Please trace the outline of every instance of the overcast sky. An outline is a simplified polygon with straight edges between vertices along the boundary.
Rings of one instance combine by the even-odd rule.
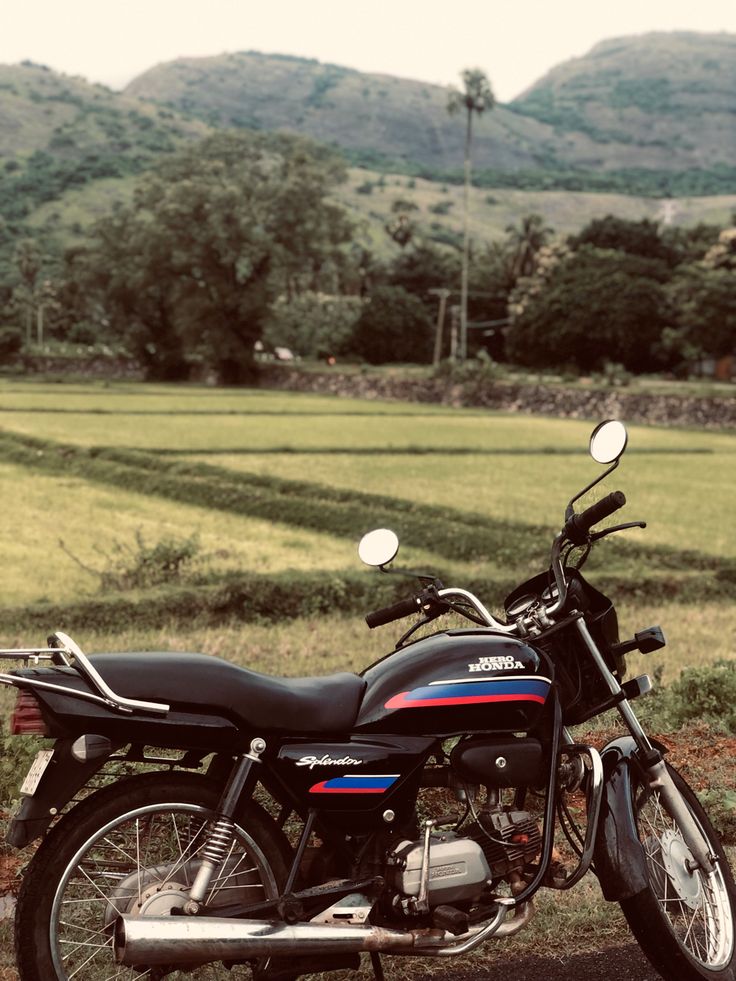
[[[314,0],[26,0],[10,5],[10,0],[0,0],[5,14],[0,30],[0,64],[30,59],[61,71],[118,88],[146,69],[181,56],[205,56],[247,50],[298,55],[371,72],[391,74],[441,84],[455,84],[463,67],[478,67],[487,72],[498,100],[508,102],[557,63],[586,53],[595,43],[606,38],[655,31],[685,30],[736,33],[736,0],[556,0]]]

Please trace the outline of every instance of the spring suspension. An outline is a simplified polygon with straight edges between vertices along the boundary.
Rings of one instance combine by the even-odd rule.
[[[220,816],[213,824],[201,853],[202,858],[216,866],[220,864],[225,860],[233,840],[235,825],[227,816]]]

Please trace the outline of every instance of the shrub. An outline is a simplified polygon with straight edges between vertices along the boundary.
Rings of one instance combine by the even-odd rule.
[[[356,325],[353,343],[353,351],[371,364],[398,362],[426,363],[431,359],[432,343],[432,329],[430,319],[422,302],[401,287],[388,286],[375,289],[365,305]]]
[[[736,733],[736,661],[726,660],[718,660],[710,667],[685,669],[679,679],[670,686],[670,711],[674,724],[681,725],[688,720],[704,720],[718,728]]]
[[[19,329],[12,327],[2,327],[0,330],[0,361],[4,362],[12,360],[20,351],[23,346],[23,336]]]
[[[116,541],[110,554],[105,556],[108,565],[102,569],[96,569],[81,562],[60,540],[59,545],[78,565],[99,578],[100,587],[103,592],[142,589],[163,584],[179,583],[185,580],[193,562],[199,556],[200,546],[197,534],[187,537],[167,536],[152,544],[146,543],[140,530],[135,533],[135,546]]]
[[[272,305],[268,323],[264,331],[263,340],[268,345],[285,347],[304,357],[320,358],[330,355],[339,355],[349,348],[355,326],[361,311],[361,299],[354,296],[335,296],[314,292],[306,292],[288,300],[282,297]]]

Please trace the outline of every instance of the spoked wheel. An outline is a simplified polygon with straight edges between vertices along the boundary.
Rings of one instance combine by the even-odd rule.
[[[667,811],[659,792],[638,781],[633,788],[633,798],[639,837],[644,850],[649,877],[649,888],[620,904],[640,945],[654,966],[667,981],[736,981],[736,890],[725,854],[715,831],[692,791],[675,770],[669,768],[676,785],[717,860],[714,871],[707,873],[697,868],[679,827]]]
[[[244,966],[230,970],[218,962],[192,968],[129,968],[115,964],[112,949],[112,931],[118,915],[165,916],[186,903],[189,889],[202,862],[201,854],[219,794],[210,782],[195,776],[151,774],[114,785],[89,798],[66,817],[40,847],[23,882],[16,915],[16,950],[21,981],[132,981],[136,979],[184,978],[207,981],[250,977],[250,969]],[[218,906],[275,898],[286,874],[284,854],[273,824],[261,809],[250,804],[240,817],[226,859],[212,879],[206,903],[216,916]]]

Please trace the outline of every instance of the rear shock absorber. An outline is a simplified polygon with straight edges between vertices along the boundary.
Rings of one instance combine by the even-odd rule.
[[[264,739],[257,737],[251,741],[250,751],[239,758],[231,774],[219,804],[217,817],[211,825],[207,835],[207,839],[200,853],[202,863],[196,875],[189,894],[189,899],[183,908],[188,915],[195,915],[204,901],[215,870],[220,867],[227,857],[233,842],[235,829],[233,818],[253,765],[260,762],[260,757],[267,747]]]

